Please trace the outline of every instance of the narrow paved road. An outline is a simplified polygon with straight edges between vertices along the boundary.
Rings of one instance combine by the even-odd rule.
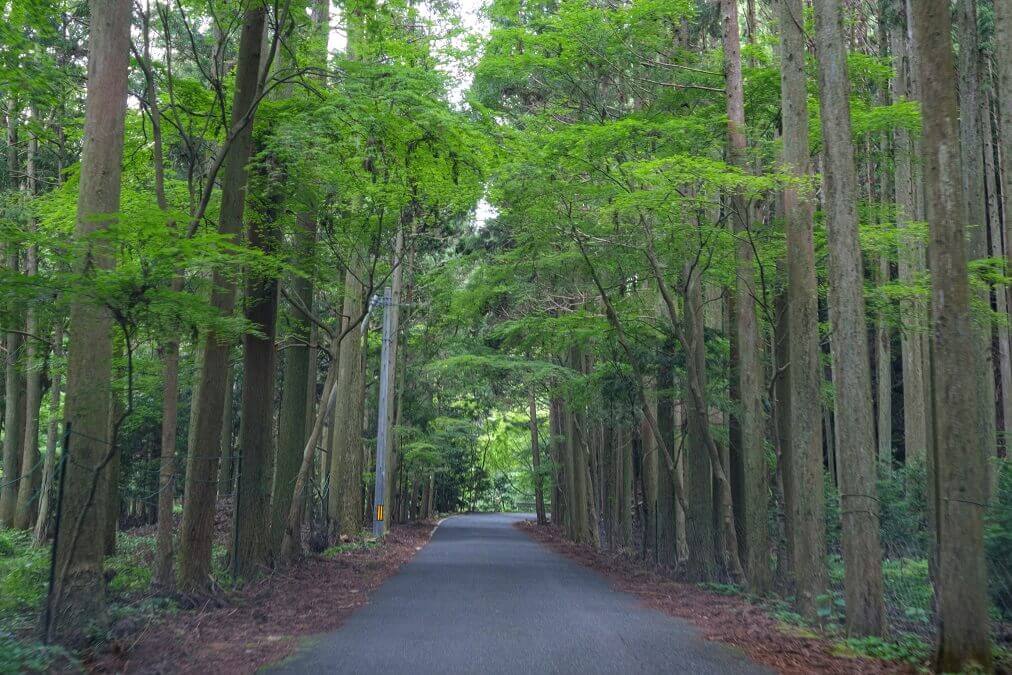
[[[690,624],[643,607],[635,597],[612,590],[602,577],[538,544],[512,526],[521,516],[478,515],[451,517],[438,527],[431,542],[372,596],[368,605],[352,615],[342,628],[314,639],[288,660],[271,669],[272,673],[438,674],[451,673],[661,673],[768,673],[728,647],[703,640]]]

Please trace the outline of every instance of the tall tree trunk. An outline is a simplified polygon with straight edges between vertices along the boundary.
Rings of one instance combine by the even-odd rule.
[[[688,434],[685,445],[687,484],[686,535],[689,554],[687,572],[690,579],[704,581],[713,580],[715,568],[714,535],[712,453],[707,451],[703,428],[707,423],[707,407],[690,404],[688,408]],[[684,318],[689,345],[686,355],[686,368],[688,375],[701,390],[705,391],[705,352],[703,320],[702,286],[698,267],[687,268],[684,281],[685,294],[684,303]]]
[[[167,594],[175,589],[174,546],[174,518],[173,511],[176,481],[176,443],[178,418],[179,361],[180,341],[171,336],[160,348],[163,367],[163,393],[158,482],[156,545],[152,586]],[[156,200],[159,209],[164,212],[168,209],[164,180],[165,168],[160,106],[157,85],[150,63],[150,10],[147,6],[141,18],[145,65],[141,67],[145,73],[147,106],[152,124],[152,147]],[[182,274],[177,274],[172,280],[172,290],[177,293],[183,288]],[[175,220],[169,219],[166,227],[175,228]]]
[[[1012,4],[1005,2],[995,2],[994,6],[995,20],[995,55],[994,64],[997,72],[999,100],[998,145],[1000,149],[1003,209],[1004,225],[1002,235],[1006,265],[1012,260],[1012,104],[1008,103],[1012,95]],[[1012,312],[1012,285],[1006,289],[1006,305]]]
[[[272,482],[270,548],[271,558],[277,562],[280,558],[286,523],[305,442],[313,421],[313,404],[316,392],[315,368],[316,364],[315,329],[307,312],[313,312],[313,283],[308,277],[295,276],[292,281],[292,296],[301,307],[295,306],[291,314],[291,330],[296,342],[287,352],[285,359],[277,449]],[[327,57],[327,36],[329,32],[329,0],[313,0],[312,12],[315,65],[325,68]],[[315,213],[301,212],[296,215],[296,250],[299,257],[308,258],[311,254],[316,241],[318,221]]]
[[[3,460],[4,479],[0,491],[0,528],[13,526],[21,472],[22,451],[21,444],[23,437],[20,431],[24,426],[23,378],[18,367],[18,360],[23,342],[23,336],[15,332],[8,332],[5,336],[5,392]],[[15,101],[11,100],[10,109],[6,117],[7,147],[6,158],[9,187],[12,192],[18,189],[15,177],[18,171],[17,136],[17,123],[18,115]],[[17,273],[21,264],[18,249],[12,242],[5,246],[5,262],[10,273]],[[16,312],[8,320],[14,323],[9,327],[20,331],[19,318]]]
[[[98,498],[103,473],[115,450],[108,435],[112,366],[112,318],[108,309],[79,298],[71,302],[70,315],[66,422],[72,433],[62,495],[64,517],[57,530],[53,580],[42,633],[47,638],[73,647],[85,644],[88,626],[105,622],[105,582],[103,571],[105,506]],[[75,237],[81,240],[109,227],[112,221],[100,215],[118,213],[128,71],[131,7],[127,0],[91,0],[87,98]],[[111,252],[102,244],[91,244],[74,265],[80,274],[113,267]]]
[[[271,556],[276,559],[280,553],[286,519],[291,504],[292,494],[310,421],[307,413],[312,400],[308,382],[313,365],[310,360],[311,323],[308,315],[302,308],[311,312],[313,304],[313,289],[311,281],[298,275],[292,282],[292,295],[302,307],[293,307],[290,320],[292,336],[297,342],[286,350],[279,422],[279,434],[272,489]],[[300,255],[310,256],[316,236],[316,219],[309,214],[299,214],[296,219]]]
[[[950,8],[948,0],[918,0],[910,5],[923,100],[932,102],[923,108],[924,171],[930,241],[929,255],[932,278],[932,388],[934,412],[932,455],[937,470],[936,529],[938,572],[935,580],[939,619],[939,639],[935,668],[940,672],[958,672],[976,666],[990,671],[992,661],[987,596],[987,580],[983,546],[983,504],[988,500],[987,469],[981,447],[987,436],[978,424],[977,374],[966,365],[973,362],[979,347],[972,324],[965,238],[965,206],[959,146],[960,138],[955,93],[955,70],[952,50]]]
[[[863,284],[862,254],[858,240],[857,178],[849,108],[850,93],[840,0],[823,0],[815,6],[821,115],[824,149],[824,175],[830,260],[829,307],[833,338],[831,342],[835,391],[836,442],[840,473],[842,539],[845,568],[846,624],[851,635],[882,635],[885,625],[878,516],[879,504],[874,488],[876,481],[876,449]]]
[[[623,547],[629,547],[633,544],[632,517],[634,501],[634,465],[633,456],[634,446],[631,430],[627,427],[622,427],[622,437],[623,441],[620,446],[622,463],[621,476],[621,484],[618,488],[619,502],[618,526],[620,530],[620,542]]]
[[[13,526],[15,516],[22,465],[22,447],[25,412],[24,390],[26,385],[18,363],[24,342],[23,336],[18,333],[8,332],[6,338],[5,381],[5,407],[3,455],[4,482],[0,492],[0,528]],[[18,270],[18,256],[15,249],[8,254],[8,270]]]
[[[36,487],[32,477],[38,473],[39,456],[38,449],[39,415],[42,393],[42,365],[39,361],[41,350],[38,336],[40,327],[36,308],[30,302],[26,311],[26,331],[28,335],[25,344],[26,381],[25,410],[23,431],[21,471],[14,522],[15,529],[28,530],[33,521],[33,507]],[[31,200],[36,192],[36,157],[38,150],[37,133],[31,131],[26,158],[26,174],[24,192]],[[25,268],[26,275],[33,276],[38,273],[39,251],[37,244],[28,245]],[[36,228],[35,218],[31,217],[29,223],[29,231],[33,232]],[[34,107],[31,118],[37,123]]]
[[[104,550],[105,556],[110,557],[116,554],[118,528],[121,511],[120,479],[122,471],[122,453],[119,447],[115,447],[104,473],[102,485],[98,488],[106,493],[100,498],[105,505],[105,513],[103,530]],[[116,374],[114,370],[114,380],[110,398],[110,403],[108,421],[108,438],[115,444],[118,427],[124,415],[124,403],[115,383]],[[114,359],[123,356],[121,351],[119,355],[114,354]]]
[[[640,448],[640,460],[644,508],[643,528],[644,544],[645,548],[657,552],[655,534],[659,527],[659,522],[657,518],[658,484],[659,466],[659,459],[655,441],[645,419],[640,426],[641,443]],[[655,407],[656,398],[653,394],[654,385],[648,382],[644,398],[648,400],[648,407]]]
[[[565,471],[566,457],[563,436],[564,432],[563,423],[562,400],[558,397],[552,397],[549,403],[549,414],[550,446],[555,468],[553,497],[552,501],[551,520],[553,524],[565,530],[568,526],[568,510],[565,505],[568,497],[566,490],[566,476]]]
[[[736,239],[736,278],[733,321],[737,351],[737,372],[733,373],[739,400],[739,411],[737,415],[737,445],[734,460],[738,466],[740,498],[735,504],[741,516],[738,526],[742,536],[740,540],[749,586],[756,593],[766,593],[770,585],[768,526],[768,484],[762,415],[762,369],[755,301],[756,293],[753,249],[750,239],[750,203],[741,192],[731,195],[731,206]],[[748,172],[746,129],[737,0],[721,0],[724,50],[724,68],[727,96],[729,163]]]
[[[565,512],[565,523],[568,536],[571,540],[578,541],[579,532],[578,521],[578,514],[583,508],[575,497],[576,491],[574,475],[578,464],[575,459],[575,436],[572,418],[573,413],[564,399],[560,404],[560,423],[561,449],[563,456],[563,461]]]
[[[361,417],[356,415],[359,393],[358,383],[361,369],[363,336],[360,330],[356,329],[347,334],[340,347],[340,367],[337,385],[337,398],[333,425],[334,433],[333,454],[330,478],[330,498],[331,534],[332,538],[357,535],[362,526],[361,450]],[[356,273],[349,269],[346,273],[343,314],[349,323],[364,311],[363,299],[364,287]]]
[[[980,54],[976,0],[958,0],[956,15],[959,47],[958,62],[959,124],[963,195],[968,237],[967,244],[968,261],[988,257],[985,187],[984,183],[982,150],[983,144],[982,122],[984,101],[981,89]],[[993,458],[997,453],[995,389],[991,325],[975,323],[974,332],[976,346],[973,363],[977,377],[977,404],[976,414],[982,451],[986,458]],[[990,291],[986,287],[978,291],[978,301],[990,308]]]
[[[544,501],[543,480],[541,469],[541,453],[539,441],[538,426],[537,401],[533,385],[529,393],[529,423],[532,453],[532,467],[534,474],[535,504],[537,522],[542,525],[547,524]]]
[[[986,91],[982,115],[983,119],[984,174],[987,197],[987,211],[989,235],[989,256],[996,259],[1004,259],[1004,249],[1001,216],[999,205],[1000,201],[995,149],[997,148],[992,127],[992,103],[990,94]],[[1009,440],[1012,436],[1012,355],[1010,355],[1009,329],[1007,323],[1001,323],[995,328],[998,380],[1000,387],[1001,433],[998,440],[999,446],[999,456],[1008,457]],[[1001,317],[1007,317],[1009,308],[1008,303],[1007,286],[996,286],[994,296],[996,313]]]
[[[397,394],[397,369],[400,340],[400,307],[403,295],[405,252],[405,235],[411,226],[414,216],[414,204],[404,210],[396,237],[394,251],[393,270],[391,284],[391,305],[384,308],[384,312],[390,312],[390,362],[392,367],[388,368],[387,377],[387,391],[391,401],[396,402],[400,400]],[[377,420],[377,424],[382,424],[386,426],[387,449],[384,494],[389,496],[393,491],[395,474],[390,468],[396,466],[395,453],[395,434],[394,423],[397,412],[395,405],[388,405],[386,419]],[[388,521],[384,520],[384,533],[388,525]],[[361,403],[364,404],[364,389]]]
[[[168,592],[175,588],[174,550],[174,523],[173,508],[175,500],[175,485],[176,467],[175,462],[178,407],[178,381],[179,351],[177,343],[166,345],[163,355],[163,415],[160,444],[160,457],[158,483],[158,509],[156,535],[156,549],[152,585],[164,592]]]
[[[813,236],[813,205],[794,186],[788,186],[783,195],[787,232],[788,285],[787,310],[789,405],[789,445],[783,449],[788,455],[788,466],[783,467],[790,545],[798,608],[807,619],[814,620],[818,617],[817,599],[825,594],[828,583],[826,566],[821,419],[821,372],[818,327],[818,289],[815,271]],[[780,0],[781,54],[781,73],[784,163],[801,179],[810,174],[805,53],[804,19],[801,0]]]
[[[223,399],[223,408],[222,425],[220,437],[220,459],[219,474],[217,484],[217,494],[219,498],[229,497],[234,493],[236,470],[238,463],[237,453],[234,444],[234,417],[235,409],[234,400],[237,378],[230,353],[226,358],[225,387]],[[194,391],[194,400],[198,399]]]
[[[904,299],[900,301],[903,404],[904,452],[906,461],[925,459],[928,433],[927,415],[928,403],[924,384],[926,357],[923,337],[927,329],[927,308],[924,302],[916,299]],[[925,245],[918,236],[909,232],[911,221],[919,219],[917,199],[918,183],[915,167],[920,166],[916,145],[907,130],[898,127],[894,136],[894,180],[898,233],[898,277],[900,282],[907,285],[915,283],[925,270]],[[896,72],[893,81],[893,100],[913,99],[912,67],[905,30],[894,30],[890,36]]]
[[[59,368],[51,365],[50,414],[47,430],[46,453],[39,499],[39,505],[33,540],[36,546],[41,546],[48,539],[52,489],[55,478],[56,451],[58,439],[62,390],[62,373]],[[52,355],[54,363],[63,356],[63,330],[62,319],[57,319],[54,334]]]
[[[791,485],[790,426],[790,366],[788,358],[789,343],[788,326],[788,293],[785,282],[784,287],[775,297],[773,337],[773,373],[774,381],[771,396],[773,405],[771,438],[775,449],[776,465],[774,488],[774,500],[777,505],[776,583],[779,588],[786,589],[792,584],[792,569],[793,519],[788,512],[796,501],[788,492]],[[778,276],[787,278],[786,260],[778,260]]]
[[[877,392],[876,399],[878,403],[877,412],[877,454],[879,466],[887,471],[892,465],[892,331],[885,313],[880,311],[876,319],[876,378]],[[881,286],[890,283],[890,265],[888,255],[882,253],[879,257],[876,283]]]
[[[211,549],[219,450],[230,343],[210,330],[202,339],[201,367],[197,387],[196,413],[187,460],[180,556],[180,587],[186,592],[202,593],[209,588],[211,565]],[[258,91],[266,11],[264,6],[254,5],[245,12],[240,41],[232,111],[232,127],[238,126],[247,111],[252,110]],[[233,241],[238,236],[243,219],[248,178],[246,166],[252,151],[252,124],[247,124],[236,136],[228,149],[225,161],[218,232]],[[232,314],[235,301],[235,283],[223,273],[217,272],[213,276],[212,304],[224,317]]]
[[[667,463],[662,460],[658,463],[655,506],[656,560],[661,565],[670,566],[677,563],[674,475]],[[659,361],[656,380],[657,410],[656,408],[657,429],[668,448],[675,448],[674,395],[675,341],[673,337],[663,337],[658,356]],[[690,451],[695,452],[699,446],[693,446]]]
[[[239,467],[234,514],[234,541],[231,560],[233,579],[250,579],[258,576],[271,564],[270,541],[271,464],[274,452],[273,419],[276,367],[275,343],[279,292],[279,279],[272,275],[262,275],[252,270],[246,270],[245,318],[256,332],[248,332],[243,336],[244,348]],[[281,232],[276,219],[278,202],[272,202],[266,211],[263,223],[251,222],[247,235],[248,245],[270,256],[280,244]],[[299,382],[299,394],[305,391],[304,384]],[[269,180],[276,181],[281,179],[272,175]],[[304,420],[304,412],[299,411],[299,418]]]

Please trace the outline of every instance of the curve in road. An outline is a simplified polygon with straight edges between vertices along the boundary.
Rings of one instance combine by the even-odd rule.
[[[737,674],[770,672],[729,647],[704,640],[691,624],[641,606],[635,597],[613,590],[602,577],[531,540],[512,526],[525,515],[469,515],[449,518],[437,528],[430,543],[371,596],[370,604],[352,615],[341,628],[310,641],[286,661],[268,671],[274,673],[581,673],[708,673]]]

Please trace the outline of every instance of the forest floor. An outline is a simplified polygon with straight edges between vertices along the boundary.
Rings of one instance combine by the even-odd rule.
[[[287,656],[305,637],[337,628],[355,610],[368,602],[369,595],[428,542],[436,523],[428,521],[396,526],[380,543],[366,535],[337,545],[238,589],[220,588],[206,602],[193,606],[192,599],[158,596],[150,590],[155,541],[153,525],[119,532],[116,555],[106,560],[110,625],[95,632],[93,646],[87,653],[74,654],[37,643],[37,619],[44,599],[49,566],[49,547],[33,548],[27,535],[9,530],[0,532],[0,673],[33,672],[253,673],[262,666]],[[225,559],[231,524],[231,504],[227,499],[218,503],[215,520],[214,578],[226,580]]]
[[[566,540],[554,526],[538,526],[534,521],[520,521],[517,527],[539,542],[577,562],[593,569],[607,578],[615,589],[638,596],[645,605],[669,615],[687,620],[699,628],[706,639],[737,646],[756,662],[769,666],[782,673],[822,673],[839,674],[862,673],[916,673],[921,665],[917,655],[904,653],[900,647],[894,647],[894,659],[865,658],[862,654],[876,645],[865,642],[854,642],[816,631],[797,622],[797,617],[778,602],[753,602],[730,587],[717,586],[718,592],[694,584],[676,581],[662,574],[663,570],[631,554],[599,551],[588,545],[576,544]],[[884,654],[889,643],[880,640]]]
[[[171,612],[137,630],[116,637],[116,641],[106,653],[88,665],[93,672],[182,673],[195,672],[254,673],[262,666],[285,657],[306,637],[336,628],[354,611],[368,602],[368,596],[427,543],[436,524],[427,521],[393,527],[381,544],[371,539],[351,541],[306,558],[295,566],[280,571],[196,608]]]

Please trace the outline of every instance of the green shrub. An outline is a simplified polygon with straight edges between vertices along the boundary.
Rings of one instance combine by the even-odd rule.
[[[111,558],[107,559],[105,564],[107,568],[116,572],[109,583],[109,590],[113,593],[132,593],[145,591],[150,585],[153,572],[153,567],[152,563],[155,544],[154,536],[140,537],[121,535],[117,543],[117,554]]]
[[[916,636],[908,634],[902,634],[894,640],[887,640],[877,637],[850,638],[839,641],[835,644],[833,652],[839,656],[855,658],[873,658],[891,661],[900,661],[909,663],[916,666],[924,664],[931,655],[931,646]]]
[[[986,515],[985,534],[985,546],[989,571],[989,584],[992,601],[998,614],[1006,620],[1012,620],[1012,571],[1010,567],[1012,559],[1012,464],[1006,460],[996,462],[994,471],[998,472],[997,487]]]
[[[880,528],[883,551],[886,558],[926,558],[929,550],[929,540],[927,522],[927,498],[926,494],[927,478],[926,462],[922,461],[912,461],[901,467],[889,469],[879,468],[878,492],[880,507]]]
[[[40,608],[45,596],[49,572],[49,549],[33,547],[29,533],[8,530],[0,531],[0,620],[7,626],[15,627],[26,620],[26,615],[32,615]]]
[[[901,558],[883,560],[883,578],[887,602],[902,609],[908,619],[924,623],[928,623],[933,606],[933,589],[930,582],[928,561],[924,559]]]
[[[83,670],[80,663],[63,648],[56,646],[49,646],[36,643],[29,643],[17,640],[11,635],[0,632],[0,675],[30,672],[79,672]]]

